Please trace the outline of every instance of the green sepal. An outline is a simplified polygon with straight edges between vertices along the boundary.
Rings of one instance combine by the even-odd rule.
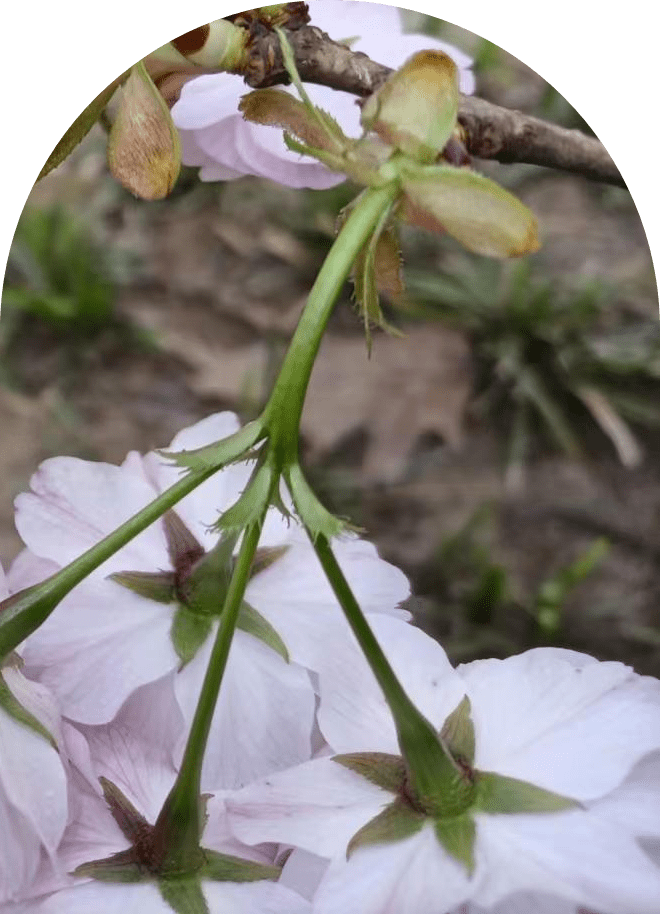
[[[420,831],[428,819],[426,815],[413,809],[403,798],[397,798],[393,803],[384,808],[381,812],[358,831],[351,839],[347,847],[346,855],[347,859],[359,848],[376,844],[393,843],[402,841],[414,835]]]
[[[103,882],[130,884],[149,880],[151,876],[148,872],[136,859],[134,848],[129,848],[107,858],[95,860],[78,866],[73,872],[73,876],[90,878]]]
[[[179,606],[174,615],[170,631],[170,635],[174,649],[181,662],[179,671],[185,667],[195,656],[208,637],[214,624],[213,617],[200,615],[192,612],[184,606]]]
[[[288,663],[290,659],[288,651],[284,642],[273,626],[251,605],[244,601],[239,612],[237,623],[237,628],[255,637],[277,653]]]
[[[150,600],[165,604],[170,604],[176,599],[175,578],[173,572],[134,572],[126,571],[109,574],[108,578],[123,587],[140,596]]]
[[[470,813],[465,813],[459,816],[451,818],[439,818],[435,820],[434,827],[436,836],[443,849],[452,857],[460,863],[464,865],[469,875],[473,874],[475,867],[475,856],[474,852],[476,840],[476,825]]]
[[[371,327],[376,326],[395,336],[404,336],[399,330],[385,320],[380,303],[380,292],[395,295],[403,293],[403,284],[400,273],[401,259],[397,234],[393,226],[388,226],[389,210],[383,217],[367,245],[362,248],[355,261],[353,269],[354,297],[364,324],[368,353],[371,354]],[[393,282],[395,275],[399,283]]]
[[[100,93],[93,100],[74,121],[56,145],[39,173],[37,181],[43,178],[68,158],[68,157],[84,138],[101,116],[118,87],[129,76],[129,70],[119,78],[115,80]]]
[[[191,876],[163,877],[158,880],[158,888],[163,899],[176,914],[210,914],[208,906],[202,890],[201,881],[198,875]]]
[[[475,752],[475,735],[474,726],[471,716],[471,704],[469,699],[466,695],[453,712],[449,715],[445,721],[440,734],[455,759],[466,764],[470,767],[474,766]]]
[[[100,777],[99,782],[102,788],[105,800],[115,821],[125,837],[131,844],[135,844],[146,837],[152,831],[152,827],[145,818],[134,806],[114,783],[104,777]]]
[[[58,749],[56,742],[53,736],[43,724],[17,700],[6,683],[0,670],[0,707],[10,716],[18,722],[32,730],[49,742],[52,747],[57,751]]]
[[[330,513],[319,501],[305,478],[299,464],[295,463],[285,469],[284,474],[294,505],[297,514],[314,541],[321,535],[330,540],[344,533],[353,528],[348,524]]]
[[[164,514],[162,519],[167,543],[168,554],[173,566],[177,571],[181,570],[183,564],[190,565],[205,555],[205,549],[173,509]]]
[[[333,761],[349,769],[382,789],[394,793],[400,792],[404,785],[406,776],[405,763],[401,756],[378,752],[360,752],[332,756]]]
[[[558,794],[522,780],[480,770],[477,774],[477,790],[474,808],[489,814],[534,814],[553,813],[582,808],[582,804],[577,800]]]
[[[276,481],[272,466],[268,463],[264,463],[255,472],[243,493],[235,503],[220,516],[218,520],[213,526],[215,530],[233,532],[241,532],[254,525],[261,527],[263,520],[271,499],[271,495]]]
[[[202,848],[206,861],[200,872],[201,877],[212,881],[241,883],[259,881],[275,881],[281,876],[281,867],[268,865],[225,854]]]
[[[218,470],[227,465],[240,459],[258,442],[267,436],[262,424],[258,419],[247,424],[237,432],[219,441],[198,449],[177,452],[157,451],[160,455],[182,469],[196,473],[213,468]]]
[[[323,163],[328,168],[332,171],[339,172],[349,172],[349,164],[343,157],[320,148],[308,145],[297,140],[293,135],[284,130],[283,137],[284,143],[290,151],[303,155],[315,158]]]
[[[238,534],[233,532],[223,534],[213,548],[203,555],[201,559],[197,560],[191,572],[179,582],[178,596],[184,605],[192,612],[205,617],[218,617],[221,612],[229,585],[233,564],[233,556]]]

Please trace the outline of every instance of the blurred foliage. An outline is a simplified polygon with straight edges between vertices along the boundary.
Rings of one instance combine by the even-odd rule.
[[[75,383],[76,372],[90,359],[102,362],[112,352],[134,349],[138,352],[154,351],[158,344],[154,334],[135,325],[115,307],[119,292],[136,274],[139,267],[136,256],[114,245],[101,243],[87,221],[58,205],[45,208],[27,207],[19,221],[9,255],[2,297],[2,319],[0,323],[0,383],[7,387],[35,392],[54,373],[60,383]]]
[[[5,340],[20,329],[22,318],[29,316],[78,336],[92,336],[116,321],[114,309],[117,282],[122,278],[116,252],[110,247],[96,243],[87,225],[56,205],[48,209],[26,208],[19,221],[9,256],[5,284],[2,296],[3,319],[2,323]]]
[[[410,317],[439,320],[467,333],[476,363],[475,413],[504,421],[508,432],[507,474],[514,486],[530,453],[535,430],[543,429],[561,450],[570,455],[582,456],[586,438],[596,425],[610,439],[623,465],[634,466],[641,460],[641,449],[628,422],[646,428],[660,428],[660,324],[650,320],[627,321],[612,308],[613,297],[602,285],[587,283],[576,289],[560,289],[554,281],[535,277],[528,262],[505,264],[490,260],[464,257],[454,273],[408,271],[409,300],[403,307]]]
[[[515,595],[511,574],[492,557],[495,537],[493,507],[485,503],[471,516],[463,527],[443,540],[428,563],[423,575],[441,600],[446,613],[461,622],[462,632],[460,649],[469,652],[492,639],[497,642],[499,622],[508,617],[510,631],[520,627],[510,624],[512,614],[523,622],[521,640],[524,646],[563,643],[565,605],[574,590],[599,567],[609,549],[609,542],[603,538],[596,539],[570,562],[556,570],[525,595]]]

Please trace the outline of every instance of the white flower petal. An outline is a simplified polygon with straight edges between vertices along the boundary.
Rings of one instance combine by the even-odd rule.
[[[256,882],[239,884],[204,881],[203,890],[211,912],[231,912],[231,914],[310,914],[310,904],[294,892],[278,883],[266,882]]]
[[[399,752],[393,720],[381,691],[354,638],[344,637],[343,631],[325,635],[326,652],[319,671],[321,703],[318,714],[319,725],[323,735],[336,752],[368,751]],[[464,684],[454,671],[440,645],[418,629],[382,614],[369,616],[369,623],[409,697],[436,728],[440,729],[447,717],[457,706],[465,693]]]
[[[594,809],[587,812],[580,810],[552,815],[478,816],[477,824],[480,855],[476,877],[478,889],[473,895],[474,901],[487,907],[516,891],[541,891],[556,895],[606,914],[656,914],[660,888],[660,868],[654,865],[636,842],[619,827],[603,820]]]
[[[597,815],[619,825],[626,833],[641,837],[660,836],[660,753],[656,752],[648,755],[637,764],[623,783],[611,793],[593,803],[592,808]]]
[[[621,663],[599,662],[589,657],[547,648],[532,650],[503,661],[495,660],[478,661],[459,668],[471,698],[477,739],[476,767],[529,781],[550,790],[583,800],[602,796],[620,783],[640,757],[660,746],[660,684],[649,678],[639,677]]]
[[[444,912],[468,898],[470,893],[469,879],[464,868],[443,852],[429,823],[417,834],[403,841],[360,849],[354,853],[348,862],[338,859],[332,863],[320,885],[314,900],[314,914],[344,914],[349,911],[364,914],[415,914]]]
[[[392,795],[359,775],[330,759],[322,758],[270,776],[264,781],[247,786],[226,799],[230,826],[240,840],[250,844],[272,841],[297,846],[324,858],[345,855],[347,844],[356,832],[392,801]]]
[[[280,770],[309,758],[311,754],[311,736],[314,713],[314,694],[307,673],[301,668],[285,662],[280,655],[253,637],[237,630],[232,644],[211,729],[202,778],[204,790],[213,791],[218,789],[239,787],[268,773]],[[175,685],[177,699],[187,722],[191,723],[214,640],[210,637],[194,659],[176,676]]]

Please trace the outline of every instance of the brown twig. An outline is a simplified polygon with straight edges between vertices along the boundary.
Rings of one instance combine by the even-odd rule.
[[[470,154],[481,159],[494,159],[503,163],[515,162],[533,164],[575,173],[604,183],[625,187],[621,174],[601,143],[577,130],[570,130],[514,110],[503,108],[476,97],[462,95],[459,110],[459,121],[465,132],[464,142]],[[287,32],[301,78],[305,81],[324,85],[363,97],[368,96],[381,85],[392,71],[367,57],[331,40],[325,33],[315,27],[305,25]],[[277,35],[265,30],[253,37],[248,68],[244,75],[249,86],[256,88],[288,82]]]

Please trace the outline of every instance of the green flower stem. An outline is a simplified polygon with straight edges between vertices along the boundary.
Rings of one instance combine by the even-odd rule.
[[[355,205],[335,241],[317,277],[289,348],[276,383],[262,417],[269,430],[271,447],[276,457],[277,464],[281,467],[294,463],[297,458],[300,420],[308,383],[323,335],[336,300],[357,256],[383,215],[392,204],[399,192],[398,183],[394,181],[381,187],[366,190]]]
[[[465,808],[466,801],[474,789],[454,760],[434,727],[421,713],[407,695],[372,631],[325,537],[320,535],[315,540],[310,536],[311,541],[334,593],[382,691],[394,719],[400,748],[408,770],[409,783],[416,798],[427,812],[442,815],[450,815]]]
[[[209,733],[239,613],[247,586],[261,531],[261,524],[253,524],[246,529],[222,609],[218,631],[206,672],[178,776],[155,825],[155,832],[163,855],[162,862],[163,871],[188,872],[200,864],[200,851],[199,846],[204,824],[204,815],[200,800],[202,767]]]
[[[11,596],[0,605],[0,659],[4,658],[43,623],[66,595],[88,575],[212,475],[218,471],[218,467],[210,467],[187,475],[168,489],[119,527],[61,570],[43,581]]]

